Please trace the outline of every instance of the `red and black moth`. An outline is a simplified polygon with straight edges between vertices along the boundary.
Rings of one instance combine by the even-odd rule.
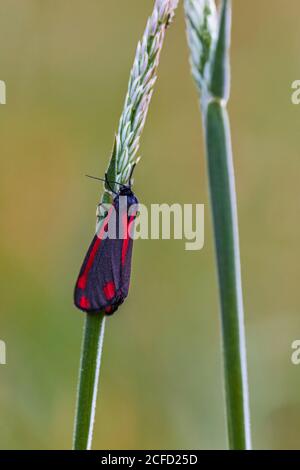
[[[128,294],[130,282],[133,240],[130,235],[132,232],[132,225],[136,219],[138,201],[131,188],[131,179],[129,185],[120,185],[120,189],[117,193],[112,190],[115,195],[113,202],[99,230],[96,234],[89,248],[80,271],[75,287],[74,300],[76,307],[85,312],[92,313],[98,313],[102,311],[111,316],[124,301]],[[116,225],[115,237],[109,238],[108,226],[113,217]],[[106,176],[106,183],[109,185]],[[124,199],[127,204],[123,203]]]

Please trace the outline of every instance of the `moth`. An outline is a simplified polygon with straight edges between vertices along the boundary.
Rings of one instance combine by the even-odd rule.
[[[132,190],[132,183],[131,176],[128,185],[115,183],[119,185],[119,191],[115,192],[111,187],[106,175],[105,179],[106,184],[114,195],[113,202],[91,243],[82,265],[76,284],[74,294],[74,302],[76,307],[85,312],[96,313],[103,311],[108,315],[112,315],[124,301],[128,295],[130,283],[133,242],[132,237],[133,225],[137,216],[138,200]],[[110,235],[110,224],[115,224],[114,237]]]

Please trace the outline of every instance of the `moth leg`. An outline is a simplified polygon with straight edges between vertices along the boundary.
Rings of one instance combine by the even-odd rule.
[[[107,204],[100,202],[97,206],[96,210],[96,214],[97,222],[99,222],[107,217],[108,213],[108,211]]]

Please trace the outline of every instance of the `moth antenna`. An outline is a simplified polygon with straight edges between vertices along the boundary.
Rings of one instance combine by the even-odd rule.
[[[137,163],[134,163],[132,166],[129,178],[129,184],[131,187],[132,183],[132,179],[133,173]]]
[[[85,175],[86,177],[97,180],[101,181],[106,182],[106,180],[102,178],[95,177],[90,175]]]
[[[108,180],[107,173],[105,173],[105,182],[110,190],[113,194],[117,195],[117,194],[112,188],[110,184],[110,181]],[[117,184],[119,183],[115,183],[113,184]]]
[[[97,180],[107,183],[108,186],[111,191],[113,192],[110,185],[111,183],[116,184],[121,186],[125,186],[123,184],[115,181],[109,181],[106,177],[106,179],[101,178],[92,176],[90,175],[85,175],[86,177]]]

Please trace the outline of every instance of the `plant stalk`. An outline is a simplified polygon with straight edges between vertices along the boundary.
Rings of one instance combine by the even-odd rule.
[[[221,309],[222,337],[228,437],[230,449],[243,450],[251,448],[250,422],[247,373],[245,333],[239,243],[236,194],[229,119],[226,108],[230,93],[230,63],[229,56],[231,32],[231,0],[223,0],[219,15],[214,0],[185,0],[188,40],[191,52],[191,66],[201,99],[201,107],[205,132],[207,161],[214,231],[215,246]]]
[[[146,120],[157,76],[160,55],[164,42],[166,32],[172,21],[178,4],[178,0],[155,0],[152,14],[148,19],[142,40],[138,44],[133,66],[130,75],[128,89],[110,161],[107,172],[109,180],[127,184],[133,166],[138,161],[137,156],[141,136]],[[96,314],[86,314],[81,359],[73,444],[74,450],[91,450],[101,358],[104,334],[105,318],[103,313]],[[112,203],[112,196],[106,186],[102,198],[102,203]],[[100,229],[103,222],[103,215],[97,214],[96,233]]]
[[[73,443],[73,450],[91,450],[97,395],[102,352],[105,324],[105,316],[101,313],[99,314],[86,314],[85,321],[82,348],[79,376],[79,381],[76,410],[75,425]]]
[[[249,409],[244,319],[240,262],[238,227],[236,197],[230,133],[229,122],[227,112],[223,105],[216,101],[208,105],[206,117],[206,136],[207,158],[213,220],[218,275],[220,295],[223,351],[228,436],[230,449],[243,450],[251,448]]]

